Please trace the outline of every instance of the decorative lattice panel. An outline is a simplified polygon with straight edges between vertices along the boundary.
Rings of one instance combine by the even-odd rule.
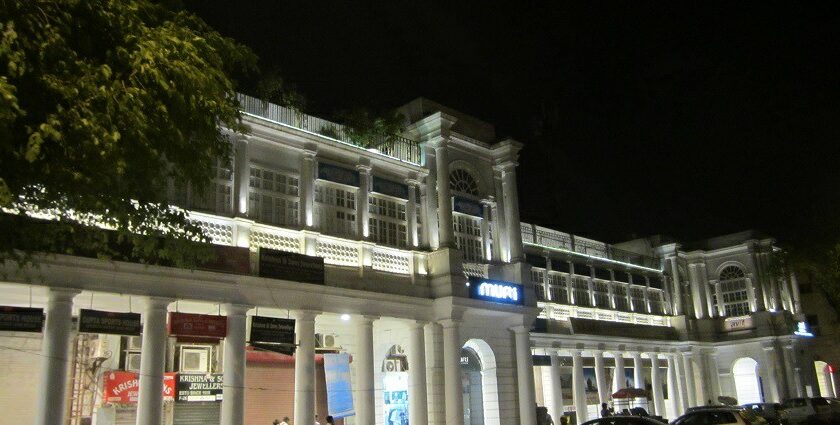
[[[324,258],[325,263],[329,264],[347,266],[359,266],[359,256],[358,249],[356,245],[321,239],[318,244],[316,255]]]
[[[225,245],[233,245],[233,230],[232,226],[208,221],[198,220],[193,221],[198,224],[202,229],[205,235],[209,237],[214,244]]]
[[[463,269],[466,276],[468,277],[487,278],[488,276],[488,267],[486,264],[474,263],[468,263],[464,262],[463,265]]]
[[[395,273],[406,274],[410,274],[410,262],[412,259],[410,253],[403,253],[395,251],[377,250],[373,252],[372,265],[372,269]]]
[[[250,239],[250,247],[261,247],[289,252],[300,253],[300,240],[298,235],[292,234],[285,234],[272,232],[251,230]]]

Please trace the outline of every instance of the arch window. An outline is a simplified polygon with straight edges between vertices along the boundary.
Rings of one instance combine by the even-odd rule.
[[[721,296],[726,316],[740,316],[750,314],[748,290],[746,277],[742,269],[736,266],[727,266],[720,272],[719,281]]]
[[[479,190],[477,181],[469,171],[459,168],[458,168],[451,171],[449,178],[450,189],[453,191],[464,194],[475,196],[479,196]]]

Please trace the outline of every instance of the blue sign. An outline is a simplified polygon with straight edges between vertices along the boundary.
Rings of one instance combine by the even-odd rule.
[[[373,176],[373,192],[375,192],[403,199],[408,199],[408,191],[409,189],[407,185],[395,182],[375,176]]]
[[[457,196],[453,196],[453,211],[461,213],[475,216],[479,217],[483,217],[483,206],[480,202]]]
[[[470,298],[500,303],[524,305],[523,289],[522,285],[510,282],[492,280],[474,277],[469,277]]]
[[[352,186],[359,187],[360,177],[357,171],[344,168],[325,163],[318,163],[318,178],[321,179]]]
[[[348,353],[326,353],[324,356],[324,364],[328,410],[328,414],[332,416],[336,419],[355,415],[350,375],[350,358]]]
[[[811,329],[809,323],[802,321],[797,323],[797,327],[793,334],[805,337],[815,337]]]

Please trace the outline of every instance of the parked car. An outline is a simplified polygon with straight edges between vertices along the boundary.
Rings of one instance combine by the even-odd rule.
[[[840,423],[840,403],[835,400],[821,397],[814,397],[810,398],[794,398],[785,400],[783,404],[784,409],[787,411],[789,424],[793,425],[802,424],[827,424]]]
[[[739,408],[735,407],[720,407],[706,406],[701,408],[690,411],[671,422],[671,425],[765,425],[769,422],[750,409]]]
[[[612,416],[595,419],[583,423],[583,425],[663,425],[663,422],[660,422],[650,417],[619,415],[617,416]]]
[[[789,424],[787,411],[783,408],[781,403],[752,403],[741,406],[753,410],[757,414],[767,420],[770,425],[785,425]]]

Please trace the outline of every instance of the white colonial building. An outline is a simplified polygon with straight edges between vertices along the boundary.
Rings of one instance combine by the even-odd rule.
[[[296,424],[324,423],[328,413],[346,424],[524,424],[537,424],[536,406],[546,406],[553,417],[574,412],[578,423],[596,414],[601,401],[621,407],[640,404],[659,415],[674,418],[687,408],[727,395],[745,403],[821,392],[796,327],[803,319],[796,280],[770,272],[772,240],[748,234],[729,235],[693,247],[651,237],[612,245],[520,222],[516,180],[517,157],[522,145],[512,140],[497,141],[493,126],[423,98],[401,107],[409,123],[404,133],[358,146],[340,125],[244,96],[240,98],[249,135],[232,135],[235,154],[229,166],[219,163],[211,189],[202,194],[173,183],[169,196],[212,236],[219,257],[215,263],[193,270],[54,254],[37,255],[37,267],[23,269],[6,262],[0,280],[0,424],[267,424],[287,416]],[[253,332],[269,324],[291,323],[279,319],[294,319],[294,347],[283,349]],[[612,393],[630,387],[650,389],[650,401],[613,399]],[[43,326],[24,323],[45,317]]]

